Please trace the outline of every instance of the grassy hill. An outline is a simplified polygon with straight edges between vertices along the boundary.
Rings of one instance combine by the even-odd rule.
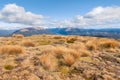
[[[0,37],[0,62],[1,60],[0,67],[0,80],[51,80],[120,80],[120,40],[109,39],[105,38],[101,38],[85,36],[75,36],[49,35],[34,35],[27,37],[22,36],[24,35],[14,35],[11,37]]]

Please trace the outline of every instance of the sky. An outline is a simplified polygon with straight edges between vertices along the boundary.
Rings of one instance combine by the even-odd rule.
[[[61,27],[68,27],[87,28],[120,28],[120,0],[0,0],[0,29],[16,29],[30,27],[39,27],[44,28]]]

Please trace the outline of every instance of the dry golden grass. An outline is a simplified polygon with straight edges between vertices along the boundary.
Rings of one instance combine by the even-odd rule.
[[[65,47],[61,46],[56,46],[58,47],[55,47],[51,49],[52,53],[54,53],[56,57],[61,58],[59,57],[63,57],[64,54],[70,54],[74,56],[72,57],[78,58],[80,55],[76,50]]]
[[[24,35],[20,34],[13,34],[12,37],[15,38],[24,38]]]
[[[46,39],[39,41],[38,44],[41,45],[47,45],[51,44],[51,41],[47,39]]]
[[[100,42],[100,45],[98,45],[102,48],[115,48],[119,46],[118,42],[117,42],[113,40],[108,40]]]
[[[24,52],[23,48],[21,46],[15,45],[6,45],[1,47],[0,48],[0,53],[3,54],[20,54]]]
[[[92,55],[88,50],[80,50],[80,57],[88,57]]]
[[[30,47],[34,47],[36,45],[31,41],[29,40],[25,40],[20,43],[21,46]]]
[[[92,62],[93,61],[91,57],[80,57],[79,60],[82,61]]]
[[[84,43],[80,42],[79,43],[71,44],[68,45],[68,47],[77,51],[81,49],[86,49],[86,47]]]
[[[66,53],[67,48],[62,46],[58,46],[56,47],[55,47],[51,50],[54,52],[55,56],[60,57],[62,57],[64,53],[65,55]]]
[[[94,63],[98,66],[101,64],[102,64],[104,68],[105,63],[100,61],[108,60],[109,59],[109,55],[105,55],[108,53],[113,56],[113,59],[115,56],[115,60],[114,61],[110,60],[111,62],[118,61],[119,54],[120,52],[119,41],[118,41],[111,39],[98,38],[77,36],[76,37],[72,36],[68,36],[46,35],[32,35],[34,36],[27,37],[21,38],[23,39],[19,39],[8,37],[4,38],[6,37],[0,39],[0,50],[1,56],[5,54],[7,56],[5,60],[1,58],[1,62],[3,62],[0,66],[4,67],[3,68],[3,70],[13,70],[17,67],[15,66],[19,66],[19,63],[21,63],[20,66],[22,68],[28,67],[29,64],[30,68],[35,68],[33,69],[39,68],[40,71],[46,72],[48,73],[54,71],[56,75],[56,73],[60,73],[60,78],[61,76],[61,74],[66,75],[75,73],[76,76],[77,73],[82,71],[78,71],[79,67],[81,67],[84,69],[91,69],[92,66],[93,71],[96,70],[100,71],[99,70],[99,66],[98,68],[98,70],[96,66],[90,65],[93,63]],[[70,40],[74,42],[69,42],[72,44],[69,44],[65,41]],[[20,53],[24,53],[24,49],[23,48],[27,49],[26,50],[26,54],[22,54]],[[85,73],[87,72],[83,72],[84,74],[88,75],[90,75]],[[8,55],[11,54],[15,54],[11,56]],[[14,55],[16,54],[20,54],[22,55]],[[108,59],[106,59],[106,56],[108,56]],[[110,59],[112,59],[112,58],[110,55]],[[23,45],[21,46],[17,46],[19,45]],[[26,47],[22,47],[22,46],[25,46]],[[18,62],[18,64],[15,63]],[[86,70],[87,71],[89,72],[90,71]],[[78,78],[74,79],[76,80]],[[104,60],[102,60],[103,58]],[[32,64],[31,62],[32,60]],[[89,64],[90,62],[91,64]],[[72,77],[71,79],[73,79]],[[34,57],[36,58],[33,58]],[[105,56],[105,59],[104,58]]]
[[[71,71],[70,70],[69,66],[60,66],[58,71],[62,73],[63,74],[67,74]]]
[[[105,50],[107,52],[108,52],[112,53],[110,52],[115,53],[120,52],[118,51],[117,50],[113,48],[110,48]]]
[[[53,43],[56,44],[63,44],[67,41],[64,39],[60,39],[58,40],[54,40]]]
[[[98,49],[98,46],[96,42],[98,41],[88,41],[86,44],[87,49],[90,50],[94,51]]]
[[[13,43],[13,41],[8,41],[7,40],[6,45],[12,45]]]
[[[70,66],[74,64],[75,63],[75,59],[71,54],[68,54],[64,55],[64,56],[63,60],[64,58],[63,63],[66,64],[68,66]]]
[[[67,48],[62,46],[55,46],[57,47],[52,47],[44,49],[42,49],[42,52],[46,54],[51,54],[58,58],[60,58],[64,56],[62,55],[68,53],[66,52]]]
[[[80,56],[79,52],[75,51],[77,50],[72,49],[68,49],[68,52],[66,53],[70,53],[74,58],[79,58]]]
[[[68,37],[66,41],[68,43],[74,43],[77,39],[74,37]]]
[[[55,57],[56,56],[54,56],[51,54],[44,54],[40,56],[40,61],[44,68],[49,70],[50,71],[55,71],[57,68],[57,61]]]
[[[43,50],[43,54],[41,58],[41,61],[44,65],[45,63],[45,66],[49,65],[46,63],[49,62],[50,64],[50,61],[52,66],[52,64],[51,60],[53,59],[53,58],[58,60],[58,64],[62,65],[66,64],[64,65],[71,66],[80,56],[80,55],[76,50],[72,49],[62,46],[55,46],[57,47],[53,47]],[[55,57],[52,57],[52,59],[50,57],[51,55]]]
[[[59,36],[55,36],[52,38],[57,39],[63,39],[63,37]]]

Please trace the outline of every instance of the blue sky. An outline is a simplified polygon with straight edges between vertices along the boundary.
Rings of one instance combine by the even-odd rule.
[[[12,3],[10,4],[15,3],[15,4],[23,7],[28,11],[30,11],[37,14],[41,14],[47,16],[49,16],[55,19],[60,19],[71,18],[75,16],[76,15],[82,15],[86,13],[94,8],[98,6],[104,6],[102,7],[109,6],[120,6],[120,0],[1,0],[0,3],[0,8],[3,8],[4,5],[8,4]]]
[[[120,26],[115,24],[120,23],[117,21],[120,21],[119,17],[120,11],[119,12],[120,6],[120,0],[1,0],[0,3],[0,13],[2,13],[2,16],[5,16],[0,19],[0,24],[1,22],[3,26],[0,26],[1,29],[5,27],[9,28],[8,25],[12,27],[9,27],[12,29],[13,24],[16,29],[18,24],[19,26],[17,27],[21,28],[24,26],[28,27],[29,26],[33,26],[54,27],[79,27],[84,28],[82,27],[93,28],[97,28],[95,27],[103,28],[107,26],[113,27],[117,27]],[[30,12],[35,15],[40,17],[33,17],[33,14],[32,17],[30,16],[31,14],[28,15],[28,17],[33,18],[34,22],[33,24],[28,24],[33,20],[29,20],[23,19],[23,21],[22,22],[22,18],[18,18],[18,17],[14,19],[13,15],[11,16],[10,10],[14,9],[17,5],[18,8],[16,9],[11,13],[16,14],[18,15],[16,16],[20,16],[22,15],[26,16],[27,14],[25,13]],[[115,11],[116,13],[118,10],[117,16],[118,17],[114,16],[107,18],[104,16],[108,15],[115,15]],[[101,20],[100,16],[105,17],[105,20]],[[17,11],[21,11],[20,14],[16,13],[17,9],[19,10]],[[8,8],[7,15],[4,15],[7,12],[5,12]],[[110,19],[113,18],[112,21],[108,21],[108,19]],[[12,19],[7,19],[7,17],[13,18]],[[20,9],[20,7],[24,8],[24,10]],[[97,22],[97,24],[93,24],[95,23],[96,20]],[[89,18],[88,20],[88,16],[93,18]],[[19,21],[14,21],[17,19]],[[6,8],[5,5],[8,5]],[[23,22],[24,20],[25,22],[25,23]],[[112,14],[110,13],[113,12]],[[106,15],[101,15],[104,14]],[[9,15],[8,13],[9,11]],[[87,15],[87,19],[86,17]],[[97,15],[99,16],[96,16]],[[111,24],[108,24],[109,23]],[[34,24],[36,25],[33,25]]]

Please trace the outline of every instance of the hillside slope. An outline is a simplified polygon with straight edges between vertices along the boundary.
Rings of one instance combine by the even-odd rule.
[[[109,39],[105,38],[90,37],[86,36],[87,37],[79,36],[70,36],[50,35],[33,35],[35,36],[23,37],[0,37],[0,62],[1,60],[0,67],[0,80],[28,80],[120,80],[120,40]]]

